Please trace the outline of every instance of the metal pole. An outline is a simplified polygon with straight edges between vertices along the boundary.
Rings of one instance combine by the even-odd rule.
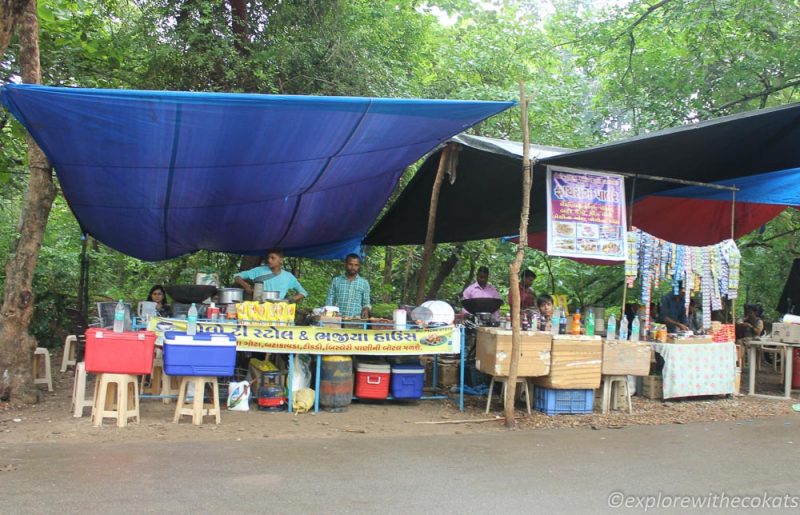
[[[736,194],[736,190],[732,190],[731,222],[731,239],[735,241],[735,216]],[[736,298],[731,299],[732,312],[731,316],[731,320],[734,325],[736,322]]]
[[[635,195],[635,191],[637,176],[634,174],[631,189],[631,193],[628,211],[628,230],[631,230],[632,226],[633,215]],[[625,309],[627,298],[627,294],[628,286],[625,277],[624,264],[623,266],[623,281],[624,285],[623,294],[622,307],[621,311],[620,322],[625,315]],[[627,233],[623,237],[627,238]]]
[[[459,408],[462,413],[464,410],[464,385],[465,363],[466,344],[465,337],[465,331],[463,327],[458,329],[460,333],[460,342],[461,346],[460,353],[460,370],[459,393]]]
[[[587,169],[568,167],[562,167],[578,171],[596,172],[620,175],[627,177],[639,178],[662,182],[665,182],[690,186],[696,186],[727,191],[739,191],[739,188],[732,186],[721,185],[696,181],[659,176],[637,173],[623,172],[598,169]],[[555,166],[559,165],[551,165]]]

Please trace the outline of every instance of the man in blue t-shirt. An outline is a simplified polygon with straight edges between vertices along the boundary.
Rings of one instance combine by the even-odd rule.
[[[294,275],[282,268],[284,257],[282,249],[270,249],[267,253],[267,266],[262,265],[234,275],[234,282],[252,295],[253,287],[247,280],[264,283],[264,291],[279,291],[279,298],[286,299],[289,289],[296,292],[288,300],[295,303],[307,296],[307,292],[302,286]]]

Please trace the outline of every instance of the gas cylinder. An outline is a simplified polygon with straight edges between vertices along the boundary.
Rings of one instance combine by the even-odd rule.
[[[792,367],[793,365],[792,384],[792,389],[800,389],[800,348],[793,348],[793,360]]]

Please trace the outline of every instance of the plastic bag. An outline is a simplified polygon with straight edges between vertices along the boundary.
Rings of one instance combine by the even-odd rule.
[[[249,411],[250,384],[246,381],[239,382],[230,382],[228,389],[228,398],[227,402],[228,410],[233,411]]]
[[[293,411],[296,413],[303,413],[307,412],[314,407],[315,397],[315,391],[310,388],[304,388],[294,392],[293,403]]]
[[[291,387],[293,392],[295,392],[310,387],[311,379],[310,365],[311,355],[297,355],[294,360],[292,382]]]

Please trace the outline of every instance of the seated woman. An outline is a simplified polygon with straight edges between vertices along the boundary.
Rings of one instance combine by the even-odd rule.
[[[166,293],[162,285],[154,285],[150,290],[147,299],[147,301],[155,302],[158,316],[163,317],[172,317],[172,311],[171,307],[167,302]]]

